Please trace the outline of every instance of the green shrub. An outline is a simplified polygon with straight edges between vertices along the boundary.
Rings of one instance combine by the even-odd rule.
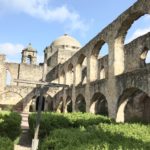
[[[0,137],[0,150],[13,150],[14,148],[14,144],[13,143],[9,138],[5,137]]]
[[[109,118],[98,115],[96,115],[88,113],[72,113],[68,114],[52,113],[42,113],[41,118],[40,127],[40,131],[39,136],[42,138],[49,135],[52,130],[56,129],[65,128],[69,128],[74,127],[76,128],[82,126],[86,126],[99,124],[100,122],[107,123],[111,123],[111,120]],[[36,120],[36,114],[31,114],[29,117],[29,121],[30,131],[33,137],[34,131]]]
[[[83,127],[78,128],[62,129],[57,129],[52,131],[51,135],[42,140],[41,144],[40,145],[40,150],[128,150],[132,149],[139,150],[149,150],[150,148],[150,126],[134,124],[112,124],[100,123],[102,124],[89,126],[87,128]]]
[[[0,136],[5,137],[7,137],[13,140],[14,140],[20,135],[21,129],[20,124],[21,126],[21,117],[18,113],[12,112],[7,114],[4,114],[0,115]]]

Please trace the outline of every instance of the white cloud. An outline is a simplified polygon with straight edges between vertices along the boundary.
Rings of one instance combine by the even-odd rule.
[[[69,10],[69,8],[65,5],[64,5],[57,7],[54,8],[50,7],[50,1],[52,0],[0,0],[0,4],[1,12],[8,12],[8,10],[11,11],[19,13],[24,13],[29,15],[33,17],[41,19],[45,21],[56,21],[62,23],[66,22],[68,26],[69,23],[69,27],[72,31],[75,30],[79,30],[83,32],[87,31],[89,27],[88,28],[88,24],[83,21],[78,13],[74,11]]]
[[[0,53],[13,56],[17,54],[21,53],[21,52],[24,47],[22,44],[18,44],[6,43],[2,43],[4,44],[0,44]]]
[[[150,27],[148,27],[146,28],[140,29],[140,28],[135,31],[130,38],[127,39],[125,43],[128,43],[140,36],[141,36],[149,32],[150,32]]]
[[[21,44],[6,43],[2,43],[1,45],[0,43],[0,54],[5,54],[6,56],[6,60],[9,62],[14,62],[19,63],[21,59],[21,54],[22,50],[26,47]],[[41,55],[37,55],[37,63],[40,63],[44,61],[44,56],[43,54]]]

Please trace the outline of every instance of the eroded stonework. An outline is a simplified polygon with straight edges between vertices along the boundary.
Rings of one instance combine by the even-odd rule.
[[[135,4],[125,11],[119,17],[106,27],[92,39],[85,46],[81,48],[80,43],[73,38],[67,35],[62,36],[53,42],[50,46],[46,47],[44,51],[45,55],[45,61],[47,64],[47,70],[46,81],[54,83],[66,84],[70,86],[64,89],[60,88],[53,88],[45,89],[44,100],[45,98],[44,110],[53,111],[66,112],[79,111],[103,114],[122,122],[136,120],[150,122],[150,64],[145,64],[146,55],[150,47],[150,32],[138,38],[126,45],[124,44],[124,40],[129,29],[134,21],[138,19],[145,14],[150,14],[150,0],[138,0]],[[10,72],[12,79],[21,79],[38,81],[42,79],[43,65],[36,65],[36,52],[29,55],[28,48],[26,57],[31,61],[28,65],[22,58],[22,63],[18,64],[5,62],[5,56],[0,54],[0,100],[1,108],[3,109],[5,105],[13,105],[15,109],[19,108],[23,111],[35,111],[38,104],[37,99],[39,95],[39,89],[33,85],[29,85],[21,83],[17,84],[12,81],[10,86],[6,86],[6,69]],[[109,48],[109,54],[99,59],[99,52],[104,43],[107,43]],[[33,52],[33,48],[29,50]]]

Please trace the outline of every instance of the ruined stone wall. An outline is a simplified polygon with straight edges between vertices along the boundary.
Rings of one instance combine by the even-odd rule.
[[[149,73],[144,77],[142,73],[138,73],[138,80],[136,77],[137,69],[141,72],[144,70],[141,68],[145,68],[149,67],[144,64],[144,60],[141,59],[141,54],[146,46],[149,50],[149,43],[150,37],[149,33],[133,41],[127,45],[124,44],[124,42],[127,32],[133,23],[135,21],[145,14],[150,14],[150,0],[138,0],[136,3],[120,15],[119,17],[106,27],[91,40],[82,48],[72,56],[72,57],[59,67],[57,75],[59,75],[54,78],[62,78],[62,72],[66,82],[68,78],[68,67],[71,63],[73,67],[73,78],[72,82],[72,86],[70,87],[72,91],[71,98],[74,106],[78,92],[83,93],[86,101],[86,111],[89,111],[91,96],[91,91],[98,91],[103,94],[106,98],[108,103],[109,116],[115,118],[116,118],[116,113],[118,108],[117,103],[119,97],[121,93],[127,86],[119,86],[116,78],[123,74],[127,72],[136,72],[134,76],[130,78],[130,76],[124,80],[121,78],[119,79],[121,83],[129,86],[127,87],[134,86],[137,88],[145,87],[144,91],[149,95],[150,91],[148,87],[150,81],[149,78]],[[82,74],[81,75],[82,69],[82,62],[87,58],[87,74],[86,85],[83,85],[84,87],[79,86]],[[109,48],[109,54],[104,58],[98,59],[97,57],[101,48],[104,43],[107,43]],[[62,92],[58,92],[58,95],[63,95],[64,101],[66,97],[63,90]],[[105,80],[104,85],[99,83],[98,79]],[[142,87],[140,84],[132,84],[137,82],[142,83]],[[60,83],[65,82],[62,79],[58,81]],[[99,74],[103,69],[102,75]],[[60,101],[59,97],[56,101]],[[91,83],[94,85],[91,88]]]
[[[34,81],[38,81],[42,79],[42,77],[43,67],[41,66],[21,63],[22,64],[12,63],[6,63],[7,68],[9,71],[11,75],[13,81],[13,79],[16,79],[29,80]],[[18,84],[18,85],[23,86],[33,86],[33,85],[21,83]],[[17,85],[17,84],[18,83],[12,82],[11,81],[11,85]]]

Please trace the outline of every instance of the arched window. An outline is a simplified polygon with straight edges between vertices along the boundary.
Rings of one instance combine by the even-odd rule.
[[[107,60],[102,62],[107,62],[106,66],[107,65],[108,67],[108,61],[109,47],[107,43],[104,43],[106,42],[102,40],[100,41],[95,45],[93,51],[92,49],[92,54],[90,60],[91,60],[90,63],[90,80],[93,81],[97,79],[99,79],[100,72],[99,71],[99,66],[101,66],[102,59],[106,58],[104,59]],[[107,57],[107,58],[104,57],[108,56]],[[104,70],[105,72],[105,69]]]
[[[9,70],[6,70],[6,85],[11,85],[11,82],[12,78],[10,73]]]
[[[78,60],[76,67],[76,85],[81,84],[86,84],[87,76],[87,59],[85,55],[81,54]]]
[[[150,16],[149,14],[145,14],[145,15],[139,18],[138,20],[134,21],[134,22],[129,29],[126,36],[125,40],[125,44],[126,44],[143,35],[149,32],[150,32]]]
[[[150,63],[150,50],[149,49],[145,47],[143,50],[143,52],[142,52],[140,57],[142,61],[142,65],[145,66],[145,65]]]
[[[31,64],[32,59],[31,55],[28,55],[27,58],[26,62],[27,64]]]

